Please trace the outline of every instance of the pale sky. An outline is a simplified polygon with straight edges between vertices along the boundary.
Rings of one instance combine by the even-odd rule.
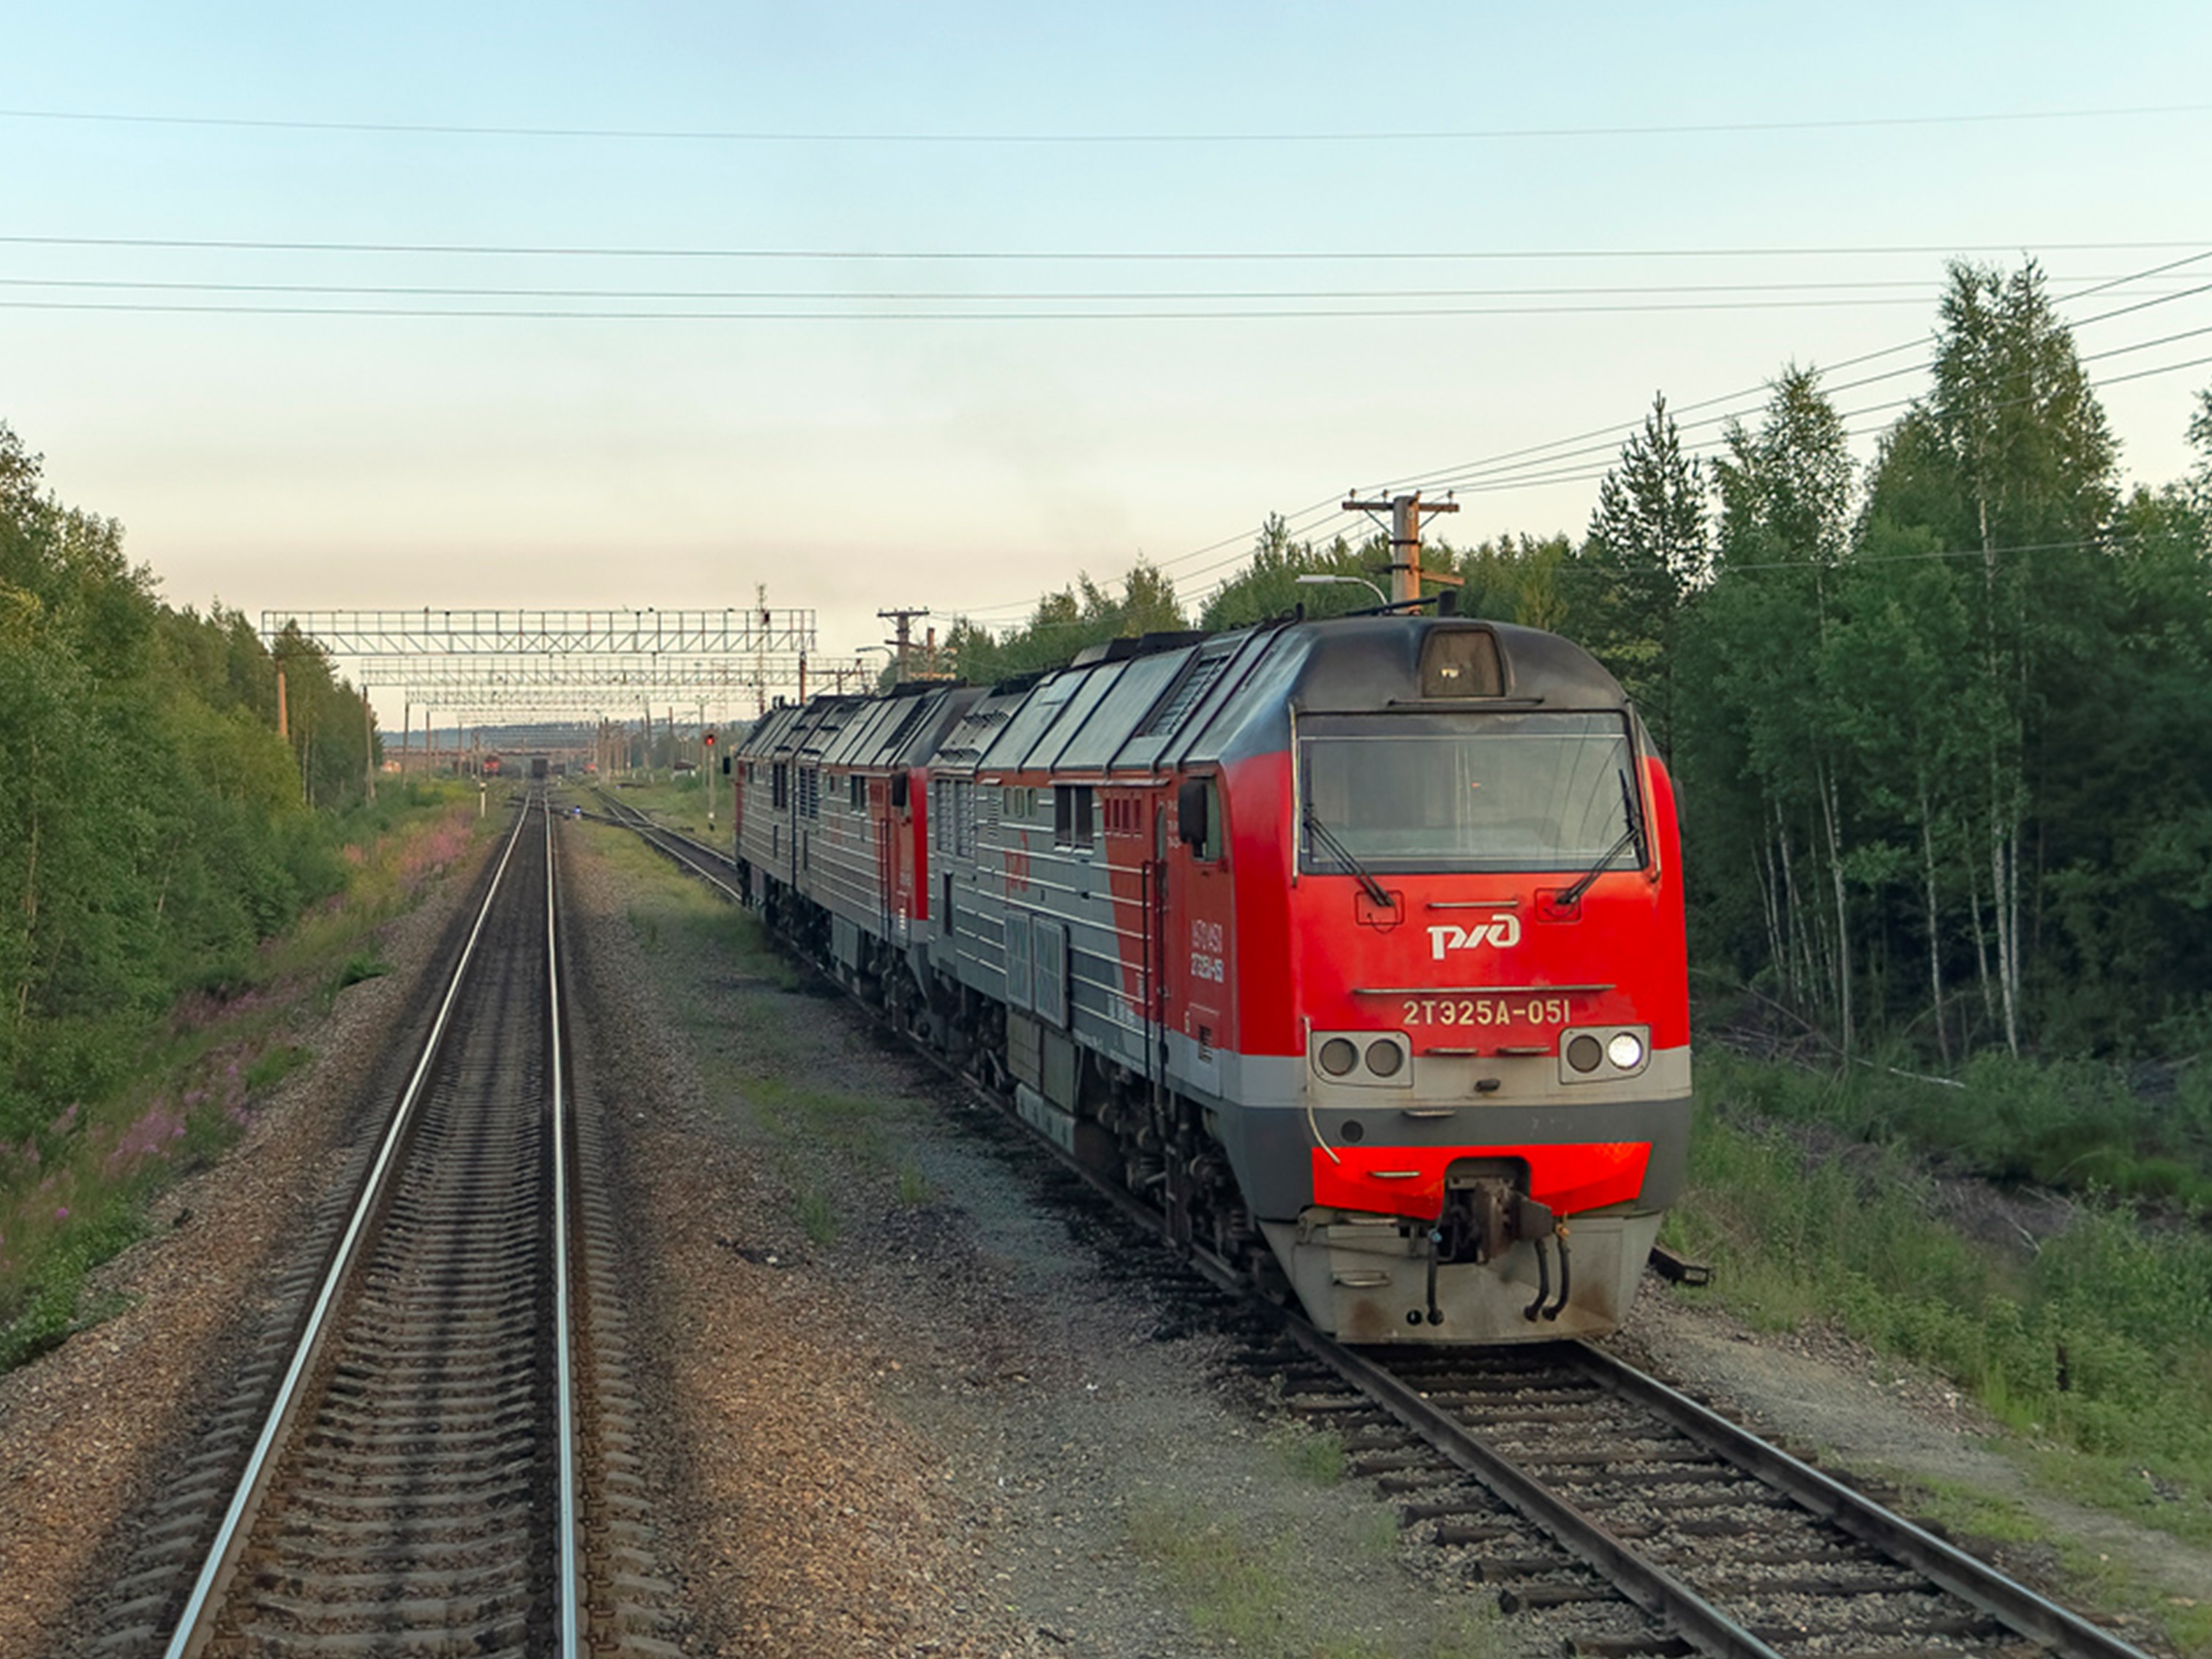
[[[420,5],[94,4],[15,9],[0,58],[0,409],[65,501],[118,517],[173,603],[264,608],[725,605],[816,608],[825,658],[882,638],[877,608],[911,605],[1007,623],[1081,571],[1110,580],[1144,555],[1194,601],[1228,571],[1261,520],[1430,473],[1463,483],[1450,539],[1583,528],[1604,462],[1662,389],[1674,405],[1746,411],[1786,361],[1826,365],[1927,337],[1947,255],[2045,263],[2057,295],[2131,278],[2064,308],[2072,319],[2176,295],[2078,332],[2098,379],[2165,368],[2102,392],[2131,480],[2166,482],[2187,466],[2184,426],[2212,356],[2211,276],[2212,9],[2191,4],[1734,7],[1233,4]],[[1476,465],[1596,431],[1526,482]],[[1911,374],[1837,395],[1847,412],[1918,392]],[[1322,535],[1366,526],[1325,511],[1296,521]],[[1911,365],[1911,349],[1833,378]]]

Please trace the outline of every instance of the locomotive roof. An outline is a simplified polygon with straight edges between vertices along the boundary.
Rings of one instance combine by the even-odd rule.
[[[1115,654],[996,688],[934,687],[916,696],[819,698],[802,708],[770,710],[745,746],[751,751],[866,769],[928,762],[943,772],[1007,775],[1034,771],[1102,775],[1224,760],[1285,743],[1291,709],[1307,714],[1492,707],[1626,708],[1620,684],[1580,646],[1544,631],[1462,617],[1374,616],[1275,624],[1211,637],[1163,636],[1127,655]],[[1437,643],[1482,664],[1467,680],[1446,678],[1449,695],[1424,695],[1425,655],[1439,634],[1460,637]]]
[[[976,688],[949,684],[915,683],[894,695],[873,700],[864,715],[848,722],[823,753],[824,764],[867,770],[880,770],[917,763],[935,747],[958,714],[980,694]]]
[[[1381,616],[1267,626],[1209,638],[1151,655],[1071,667],[1048,678],[1010,710],[973,765],[978,772],[1119,773],[1223,760],[1286,742],[1289,714],[1370,713],[1389,708],[1465,708],[1474,704],[1593,708],[1626,707],[1619,684],[1583,648],[1548,632],[1472,619]],[[1489,695],[1424,696],[1423,665],[1431,641],[1439,635],[1490,636],[1500,681]]]

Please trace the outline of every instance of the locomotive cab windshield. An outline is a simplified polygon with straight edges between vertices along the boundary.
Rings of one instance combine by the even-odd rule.
[[[1635,748],[1623,713],[1516,710],[1315,717],[1301,726],[1299,763],[1303,787],[1301,868],[1314,874],[1584,872],[1642,867],[1646,862],[1634,775]]]

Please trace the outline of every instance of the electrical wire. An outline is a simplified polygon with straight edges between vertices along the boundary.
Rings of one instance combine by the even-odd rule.
[[[1437,306],[1176,309],[894,310],[632,310],[502,307],[498,308],[398,306],[221,305],[159,301],[0,300],[0,307],[15,310],[118,313],[652,322],[959,322],[1369,320],[1470,317],[1661,314],[1923,305],[1923,296],[1849,299],[1518,307],[1456,307]],[[971,303],[965,296],[951,296],[939,302],[946,307]]]
[[[828,249],[338,241],[0,234],[0,246],[150,249],[173,251],[362,253],[439,256],[763,260],[1095,263],[1455,262],[1753,258],[1958,257],[1978,253],[2010,254],[2028,245],[2049,252],[2130,252],[2205,247],[2209,238],[2072,242],[2017,241],[1981,244],[1506,249],[1127,250],[1124,249]]]
[[[597,127],[263,118],[26,108],[0,109],[0,118],[26,121],[384,136],[782,145],[1101,146],[1359,145],[1814,132],[2147,118],[2212,112],[2212,103],[2180,103],[2146,106],[1786,119],[1423,130],[1194,131],[896,131]]]
[[[0,287],[88,290],[397,297],[728,301],[736,301],[970,303],[1151,301],[1565,298],[1904,290],[1909,301],[1940,296],[1942,285],[1923,279],[1810,282],[1441,289],[975,290],[954,293],[902,290],[629,289],[483,287],[0,276]]]
[[[1464,494],[1488,494],[1548,484],[1597,482],[1613,470],[1610,465],[1504,478],[1468,487]],[[2160,365],[2151,368],[2089,380],[2089,387],[2094,389],[2212,364],[2212,355]],[[2085,362],[2117,356],[2212,332],[2212,327],[2189,331],[2158,340],[2143,342],[2076,360]],[[1241,551],[1198,568],[1182,572],[1182,580],[1197,580],[1243,563],[1248,555]],[[1910,405],[1917,400],[1908,397],[1854,411],[1840,417],[1847,420]],[[1180,558],[1177,562],[1248,539],[1247,537],[1227,538]],[[2053,548],[2098,544],[2087,543],[2065,543],[1998,550],[2002,551],[2035,552]],[[1886,424],[1846,429],[1846,437],[1868,436],[1885,429]],[[1227,578],[1195,602],[1201,605],[1228,585]],[[1896,556],[1924,557],[1965,556],[1947,553]],[[1974,556],[1980,556],[1980,550],[1969,550]],[[991,607],[998,611],[1012,607]]]
[[[1465,488],[1497,475],[1501,463],[1524,457],[1545,457],[1543,465],[1600,452],[1600,445],[1571,449],[1568,446],[1638,430],[1641,422],[1602,428],[1571,438],[1451,468],[1440,469],[1385,488],[1395,489],[1410,486]],[[2070,321],[2069,330],[2090,326],[2157,306],[2212,292],[2212,283],[2202,284]],[[2054,305],[2066,305],[2142,278],[2166,273],[2212,257],[2210,249],[2143,271],[2114,278],[2054,301]],[[1827,396],[1923,372],[1933,364],[1930,358],[1894,369],[1822,386]],[[1831,368],[1847,368],[1907,350],[1925,349],[1926,336],[1843,361]],[[1677,432],[1702,429],[1754,412],[1755,404],[1689,422],[1676,421]],[[1677,415],[1720,404],[1731,404],[1767,390],[1765,386],[1678,407]],[[1899,404],[1889,403],[1850,411],[1842,417],[1848,420]]]

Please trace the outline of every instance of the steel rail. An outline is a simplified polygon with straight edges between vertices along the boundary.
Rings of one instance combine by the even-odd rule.
[[[243,1538],[244,1525],[269,1474],[272,1457],[297,1404],[302,1382],[326,1334],[329,1317],[349,1271],[371,1214],[380,1200],[422,1089],[440,1048],[453,1011],[528,815],[526,805],[504,848],[416,1066],[397,1108],[294,1352],[294,1355],[167,1646],[163,1659],[187,1659],[204,1647],[208,1633],[199,1627],[215,1593],[228,1576]]]
[[[2067,1659],[2148,1659],[2141,1650],[2002,1575],[1992,1567],[1741,1427],[1629,1364],[1587,1344],[1577,1344],[1577,1355],[1600,1385],[1660,1416],[1688,1437],[1831,1523],[1924,1577],[2021,1635],[2032,1638]]]
[[[562,1001],[558,963],[556,895],[556,866],[552,812],[543,813],[546,862],[545,905],[551,1091],[550,1127],[553,1156],[552,1256],[555,1280],[555,1360],[557,1384],[557,1434],[560,1655],[568,1659],[582,1654],[581,1616],[584,1595],[579,1559],[580,1504],[571,1296],[567,1146],[568,1112],[562,1060]]]

